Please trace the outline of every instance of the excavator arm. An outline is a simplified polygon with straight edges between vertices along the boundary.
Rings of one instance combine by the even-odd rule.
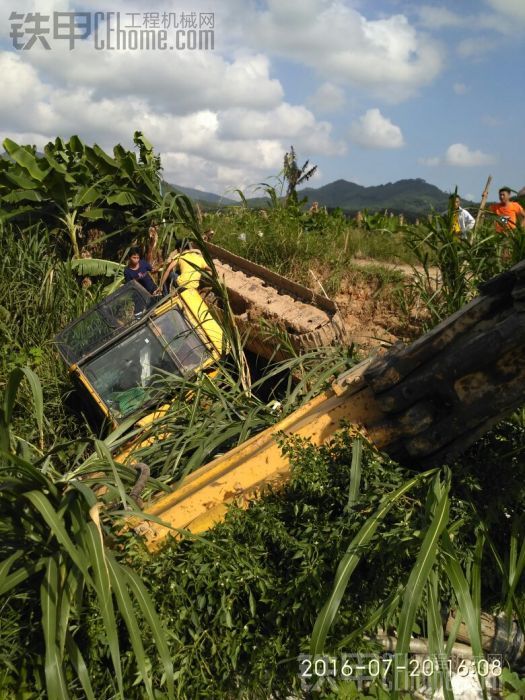
[[[278,435],[292,435],[308,439],[317,446],[330,439],[343,424],[354,424],[363,430],[374,444],[398,460],[420,466],[437,465],[451,461],[498,421],[523,404],[525,396],[525,265],[525,260],[481,287],[481,295],[409,346],[397,346],[382,356],[367,360],[338,377],[330,388],[278,423],[186,477],[176,489],[150,505],[146,511],[167,525],[146,519],[135,528],[143,535],[150,550],[156,549],[168,534],[184,529],[194,532],[205,531],[224,518],[229,503],[233,501],[243,504],[256,497],[270,484],[277,485],[289,478],[290,463],[278,444]]]

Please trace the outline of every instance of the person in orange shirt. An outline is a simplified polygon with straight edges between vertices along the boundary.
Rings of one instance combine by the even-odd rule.
[[[511,190],[507,187],[502,187],[499,191],[499,204],[492,204],[489,209],[497,215],[496,231],[505,234],[516,228],[518,221],[521,226],[525,226],[525,212],[519,203],[510,201]]]

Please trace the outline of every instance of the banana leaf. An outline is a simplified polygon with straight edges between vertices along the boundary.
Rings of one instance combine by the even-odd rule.
[[[115,262],[110,260],[90,258],[82,258],[80,259],[75,259],[70,262],[72,269],[80,275],[85,276],[123,277],[124,265]]]

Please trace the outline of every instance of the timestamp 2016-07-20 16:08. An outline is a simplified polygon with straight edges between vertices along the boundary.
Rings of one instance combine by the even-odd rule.
[[[502,672],[502,657],[498,655],[490,655],[486,657],[469,659],[454,659],[443,655],[425,658],[387,653],[381,655],[360,653],[343,653],[336,656],[321,655],[313,657],[307,654],[298,655],[299,676],[303,685],[310,687],[329,678],[338,681],[353,681],[359,684],[379,681],[391,689],[395,686],[400,689],[417,684],[428,684],[438,679],[447,678],[453,673],[461,677],[476,676],[480,678],[490,678],[497,681]]]

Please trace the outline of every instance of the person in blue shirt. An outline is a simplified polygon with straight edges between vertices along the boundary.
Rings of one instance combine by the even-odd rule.
[[[141,258],[140,253],[138,248],[131,248],[128,257],[128,263],[124,270],[124,276],[126,283],[134,279],[136,280],[152,295],[155,291],[157,286],[150,274],[153,270],[151,263]]]

